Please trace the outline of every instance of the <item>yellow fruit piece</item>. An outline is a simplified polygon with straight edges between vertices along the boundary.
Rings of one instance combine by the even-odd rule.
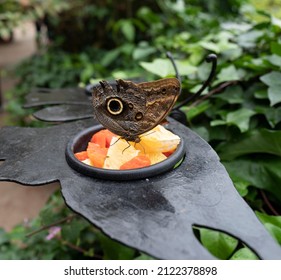
[[[107,156],[105,160],[103,168],[110,169],[119,169],[121,165],[122,165],[138,155],[140,152],[139,150],[135,149],[134,145],[130,145],[123,139],[119,139],[119,137],[113,137],[111,141],[110,146],[108,150]]]
[[[156,126],[156,127],[140,136],[141,141],[134,146],[141,151],[143,153],[160,153],[167,152],[175,150],[180,142],[180,137],[176,135],[162,126],[163,125],[161,125]],[[131,144],[134,145],[134,143]]]
[[[151,163],[151,165],[154,164],[158,163],[166,159],[167,157],[162,153],[157,152],[155,153],[146,153],[145,155],[150,159]]]

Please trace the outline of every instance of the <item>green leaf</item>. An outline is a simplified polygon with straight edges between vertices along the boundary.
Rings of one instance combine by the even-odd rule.
[[[1,227],[0,230],[0,247],[1,249],[1,245],[9,241],[7,234]]]
[[[273,16],[271,16],[271,21],[272,25],[277,27],[281,28],[281,20]]]
[[[244,102],[243,93],[243,91],[241,87],[236,85],[234,86],[228,87],[224,92],[216,96],[215,97],[215,98],[223,100],[230,104],[240,104]]]
[[[100,64],[104,66],[105,67],[109,66],[109,65],[115,61],[120,54],[121,50],[118,48],[115,49],[107,52],[105,56],[101,59]]]
[[[281,156],[281,131],[276,131],[264,129],[257,130],[253,130],[245,134],[240,136],[238,139],[230,141],[226,143],[221,144],[217,149],[222,160],[232,160],[237,157],[248,154],[259,153],[265,153],[274,155]]]
[[[62,228],[62,237],[66,240],[72,243],[76,244],[77,242],[77,241],[81,235],[81,233],[88,225],[89,227],[89,223],[84,220],[79,219],[75,219],[71,221],[71,223],[63,225]]]
[[[156,59],[152,61],[154,62],[140,62],[141,66],[148,71],[161,77],[166,77],[170,75],[173,76],[175,75],[175,71],[170,60],[166,59]],[[197,68],[191,65],[190,66],[188,61],[176,61],[177,66],[180,74],[183,75],[188,75],[197,71]]]
[[[218,79],[217,80],[215,83],[216,84],[218,84],[222,82],[234,80],[238,80],[240,79],[239,74],[235,66],[231,65],[230,66],[223,68],[217,76]]]
[[[258,212],[256,212],[256,214],[257,216],[271,234],[278,242],[281,246],[281,216],[273,216]]]
[[[200,233],[200,239],[203,246],[208,249],[210,253],[211,253],[215,256],[220,259],[228,259],[229,257],[233,252],[237,246],[238,244],[238,240],[224,233],[218,231],[195,227],[199,229]]]
[[[108,237],[101,233],[97,233],[104,254],[103,259],[118,260],[125,260],[132,259],[135,253],[135,250],[130,248],[115,241],[114,241]]]
[[[246,181],[240,180],[237,181],[233,180],[234,185],[237,190],[242,197],[245,197],[248,193],[248,188],[250,185],[250,183]]]
[[[121,29],[122,32],[128,41],[130,41],[130,42],[134,40],[135,36],[135,29],[134,25],[133,25],[131,20],[122,20]]]
[[[271,127],[274,128],[280,121],[281,123],[281,107],[275,108],[276,107],[272,107],[268,108],[267,106],[259,106],[255,108],[255,110],[257,113],[264,114]]]
[[[280,44],[276,42],[271,42],[270,47],[272,54],[277,54],[275,55],[281,56],[281,44]]]
[[[248,248],[245,247],[240,249],[236,252],[233,255],[230,259],[233,260],[257,260],[259,259],[255,253]]]
[[[140,46],[136,48],[133,53],[133,58],[134,60],[138,60],[143,59],[151,54],[155,53],[156,49],[157,48],[146,46]]]
[[[242,133],[247,131],[249,128],[250,118],[257,113],[249,109],[245,108],[242,108],[238,110],[233,112],[228,113],[226,119],[227,124],[234,125],[235,125],[239,128]]]
[[[193,120],[192,119],[206,111],[211,105],[210,101],[208,100],[206,100],[202,102],[197,106],[190,108],[186,107],[182,110],[187,113],[186,114],[189,121]]]
[[[281,67],[281,56],[275,55],[276,54],[269,56],[266,57],[266,59],[267,61],[271,63],[271,64],[276,66]]]
[[[240,46],[246,48],[252,48],[256,47],[256,43],[258,39],[262,37],[264,35],[264,31],[258,30],[251,30],[238,36],[237,41]]]
[[[152,257],[143,253],[140,253],[142,254],[134,259],[137,260],[154,260],[156,259]]]
[[[256,155],[255,159],[246,157],[229,162],[224,161],[222,162],[226,168],[231,178],[237,179],[248,182],[253,186],[260,189],[266,190],[273,194],[281,202],[281,188],[277,187],[281,185],[281,158],[279,157],[270,156],[264,157],[266,156],[258,157]]]
[[[279,72],[273,71],[259,78],[264,83],[269,86],[268,92],[268,96],[270,101],[270,105],[272,106],[280,102],[281,102],[281,73]]]

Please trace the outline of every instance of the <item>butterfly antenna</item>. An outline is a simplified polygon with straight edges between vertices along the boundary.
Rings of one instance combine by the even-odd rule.
[[[121,138],[120,136],[113,144],[110,144],[110,146],[112,146],[118,142]]]
[[[122,152],[123,155],[124,151],[128,149],[131,145],[127,140],[126,141],[128,145]]]

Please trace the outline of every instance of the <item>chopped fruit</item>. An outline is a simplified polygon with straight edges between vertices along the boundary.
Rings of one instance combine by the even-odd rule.
[[[180,142],[180,137],[176,135],[162,126],[160,125],[159,125],[154,128],[148,132],[147,132],[142,135],[140,135],[140,139],[141,139],[140,143],[136,144],[136,148],[146,153],[155,152],[159,152],[164,153],[174,151],[177,147]]]
[[[91,142],[97,144],[101,146],[99,147],[105,148],[109,148],[112,138],[116,135],[107,129],[103,129],[94,134],[91,139]]]
[[[131,169],[140,168],[145,167],[151,165],[151,161],[150,160],[147,156],[143,155],[139,155],[124,163],[124,164],[120,166],[120,170]]]
[[[111,132],[107,129],[100,130],[92,136],[91,140],[88,144],[87,151],[84,151],[75,153],[75,157],[84,163],[95,167],[109,169],[122,169],[120,170],[129,169],[140,168],[158,163],[164,160],[172,154],[173,154],[180,142],[180,138],[160,125],[159,125],[149,131],[139,136],[141,141],[138,143],[132,142],[128,142],[120,137]]]
[[[78,152],[74,154],[77,159],[81,161],[82,161],[89,158],[88,155],[89,154],[85,151],[81,151],[83,152]]]
[[[151,163],[151,165],[154,164],[158,163],[166,159],[167,158],[163,153],[157,152],[155,153],[147,153],[146,156],[150,159]]]
[[[167,157],[168,157],[175,152],[174,151],[173,149],[172,151],[164,152],[162,153]]]
[[[86,159],[81,161],[84,163],[88,165],[93,166],[89,158]]]
[[[87,150],[88,156],[93,166],[96,167],[102,168],[104,164],[107,154],[108,150],[107,148],[101,147],[97,144],[89,142]]]
[[[138,155],[140,151],[135,149],[133,145],[131,145],[126,141],[125,140],[118,137],[113,137],[111,141],[110,147],[109,147],[106,159],[105,160],[103,167],[107,169],[119,169],[121,165],[122,165]]]

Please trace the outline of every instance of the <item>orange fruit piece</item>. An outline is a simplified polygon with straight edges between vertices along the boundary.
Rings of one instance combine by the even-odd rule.
[[[98,144],[90,142],[88,144],[87,150],[88,156],[93,166],[96,167],[102,168],[107,155],[108,149],[109,148],[100,147]]]
[[[93,135],[90,142],[97,144],[102,148],[109,148],[112,138],[116,135],[107,129],[104,129],[99,131]]]
[[[85,160],[89,158],[88,155],[87,151],[81,151],[83,152],[78,152],[74,154],[77,159],[81,161]]]
[[[173,151],[163,152],[163,154],[167,157],[168,157],[173,154],[175,150],[171,150]]]
[[[127,162],[120,166],[120,170],[131,169],[140,168],[148,166],[150,166],[151,162],[149,158],[147,156],[143,155],[138,155]]]

